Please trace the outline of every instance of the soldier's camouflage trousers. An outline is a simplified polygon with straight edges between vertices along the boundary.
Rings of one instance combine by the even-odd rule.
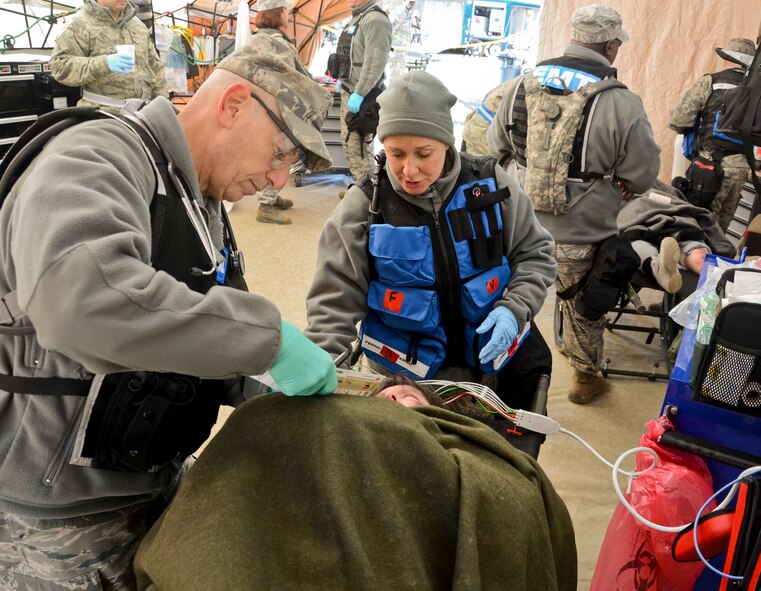
[[[341,92],[341,114],[340,119],[341,133],[341,137],[347,162],[351,173],[355,180],[359,180],[362,175],[374,168],[373,147],[372,140],[368,142],[363,141],[363,137],[357,133],[348,134],[345,118],[348,112],[348,101],[350,94],[342,89]]]
[[[749,167],[744,155],[731,155],[723,158],[721,164],[724,174],[719,192],[715,196],[711,204],[712,212],[722,230],[726,232],[731,222],[740,200],[742,190],[748,178]]]
[[[161,496],[159,500],[115,511],[64,519],[37,519],[0,512],[0,589],[24,591],[130,591],[137,588],[132,563],[140,541],[168,503]]]
[[[607,320],[604,316],[596,321],[589,320],[575,312],[575,301],[581,296],[577,295],[567,300],[559,300],[561,315],[555,319],[556,348],[568,358],[573,367],[587,373],[597,373],[601,368],[603,356],[603,334]],[[556,244],[554,254],[558,267],[557,278],[555,284],[557,292],[561,292],[581,280],[593,265],[598,245],[578,245]],[[557,324],[562,322],[562,327]]]

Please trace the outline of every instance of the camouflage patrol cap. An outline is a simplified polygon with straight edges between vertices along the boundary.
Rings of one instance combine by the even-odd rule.
[[[286,125],[302,145],[306,153],[306,165],[309,170],[316,171],[327,169],[332,165],[331,157],[322,138],[321,129],[333,99],[330,92],[294,68],[292,54],[288,55],[283,49],[283,45],[268,35],[253,35],[245,46],[238,49],[219,63],[217,67],[234,73],[273,95]]]
[[[293,4],[288,0],[259,0],[257,8],[260,11],[270,10],[282,8],[287,8],[289,9],[293,7]]]
[[[572,16],[572,40],[584,43],[601,43],[617,39],[624,42],[629,40],[629,35],[622,27],[622,18],[618,12],[608,5],[600,4],[591,4],[577,9]]]
[[[722,49],[724,50],[753,56],[756,52],[756,46],[752,40],[745,38],[732,38]]]

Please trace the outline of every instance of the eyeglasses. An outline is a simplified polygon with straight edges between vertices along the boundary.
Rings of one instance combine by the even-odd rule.
[[[264,109],[270,118],[278,127],[282,131],[273,139],[273,146],[274,154],[270,164],[275,169],[282,169],[289,166],[291,174],[298,172],[303,169],[305,165],[306,155],[302,145],[285,124],[264,102],[262,99],[255,94],[251,93],[251,97],[255,99]]]

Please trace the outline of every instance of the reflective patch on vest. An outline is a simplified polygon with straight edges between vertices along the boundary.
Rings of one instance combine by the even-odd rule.
[[[420,378],[425,378],[430,368],[431,367],[418,360],[414,363],[408,363],[405,358],[405,354],[373,338],[364,335],[361,344],[363,349],[374,352],[396,365],[407,370]]]
[[[404,294],[398,291],[390,289],[387,289],[384,296],[383,304],[384,308],[396,313],[400,313],[404,299]]]
[[[355,23],[354,25],[352,25],[343,31],[344,33],[348,35],[352,35],[356,32],[357,26]]]
[[[565,83],[565,86],[571,90],[576,91],[588,84],[598,82],[602,79],[601,78],[582,71],[555,65],[546,65],[536,67],[532,72],[542,86],[548,86],[560,90],[565,90],[561,80]]]
[[[736,84],[724,83],[714,83],[712,87],[713,90],[727,90],[732,89],[737,87],[737,85]]]
[[[486,282],[486,287],[487,293],[491,294],[499,289],[499,280],[497,276],[494,276]]]

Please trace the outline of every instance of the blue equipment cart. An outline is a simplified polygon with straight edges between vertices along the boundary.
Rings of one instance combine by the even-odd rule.
[[[695,330],[686,329],[666,393],[662,410],[673,422],[675,430],[664,434],[660,441],[665,445],[696,453],[704,459],[713,478],[713,487],[717,490],[737,477],[742,470],[761,463],[761,418],[755,417],[694,400],[690,384],[695,336]],[[715,591],[719,589],[721,578],[706,568],[694,586],[692,591]],[[721,554],[710,561],[720,571],[724,567],[725,554]],[[707,267],[715,264],[716,257],[708,255],[699,286],[704,282]]]

